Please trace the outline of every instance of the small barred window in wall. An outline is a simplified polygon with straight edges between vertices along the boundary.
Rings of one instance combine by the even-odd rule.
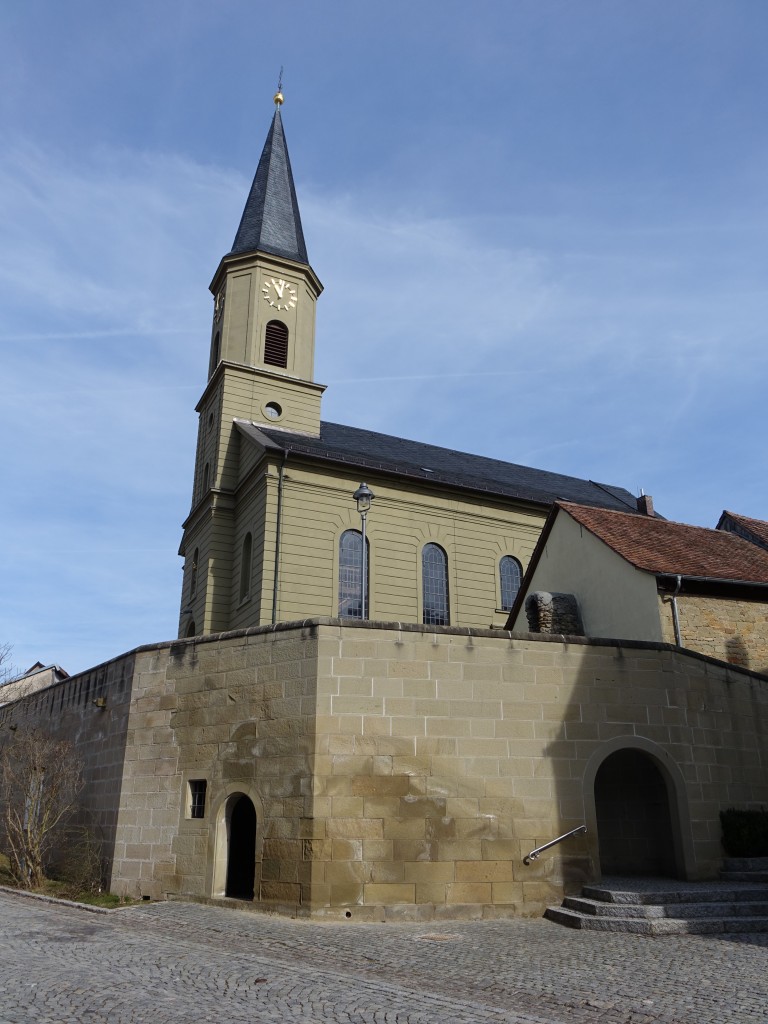
[[[504,556],[500,562],[500,571],[501,609],[505,611],[510,611],[521,586],[522,576],[522,567],[520,562],[512,556]]]
[[[279,320],[273,320],[266,324],[265,335],[264,362],[268,364],[283,368],[287,367],[288,345],[289,332],[287,326]]]
[[[347,530],[341,536],[339,545],[339,617],[362,618],[362,533],[355,530]],[[366,537],[367,573],[368,584],[366,594],[365,618],[368,618],[370,586],[370,547]]]
[[[422,557],[423,623],[429,625],[438,625],[445,626],[449,625],[448,586],[447,556],[445,552],[440,546],[430,543],[423,548]]]
[[[242,603],[250,594],[252,557],[252,536],[249,531],[244,539],[241,554],[240,579],[240,594],[239,598]]]
[[[205,808],[207,784],[207,780],[192,780],[189,782],[190,812],[190,818],[204,818],[205,814]]]

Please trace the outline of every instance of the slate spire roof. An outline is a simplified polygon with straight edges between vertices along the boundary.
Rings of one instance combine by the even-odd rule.
[[[257,250],[308,265],[308,259],[294,183],[279,108],[275,112],[231,251],[233,255],[253,252]]]

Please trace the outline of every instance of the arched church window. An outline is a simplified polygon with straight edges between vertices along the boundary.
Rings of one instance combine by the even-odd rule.
[[[209,489],[210,475],[210,466],[207,462],[204,467],[203,476],[203,494],[207,493]]]
[[[212,344],[211,355],[211,360],[209,373],[209,377],[212,376],[220,360],[221,348],[221,336],[220,331],[217,331]]]
[[[240,593],[239,598],[242,603],[250,594],[252,557],[252,536],[250,532],[245,535],[242,546],[240,570]]]
[[[264,362],[268,364],[283,368],[287,368],[288,346],[289,331],[287,327],[282,321],[272,320],[266,324],[265,335]]]
[[[199,558],[199,549],[196,548],[193,555],[191,570],[190,595],[191,597],[195,596],[197,589],[198,560]]]
[[[446,552],[437,544],[431,543],[424,546],[422,553],[422,579],[423,609],[422,620],[424,624],[445,626],[449,625],[448,588],[448,569]]]
[[[501,610],[510,611],[521,586],[522,576],[522,567],[520,562],[512,556],[503,556],[500,562],[499,569],[500,576]]]
[[[365,615],[362,614],[362,534],[355,530],[348,530],[341,534],[339,545],[339,617],[368,618],[370,587],[370,548],[366,537],[366,556],[367,560],[366,573],[368,581],[366,592],[366,602]]]
[[[187,638],[193,638],[196,634],[196,628],[194,620],[191,620],[187,629],[187,633],[186,634]]]

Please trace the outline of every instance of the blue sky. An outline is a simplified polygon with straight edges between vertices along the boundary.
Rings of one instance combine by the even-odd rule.
[[[0,640],[12,644],[19,669],[41,659],[78,671],[136,646],[175,636],[181,575],[177,547],[190,500],[198,398],[205,382],[212,300],[207,287],[221,256],[229,250],[270,120],[277,74],[284,64],[284,119],[311,262],[325,286],[318,314],[316,378],[327,385],[323,417],[649,492],[666,517],[714,527],[722,508],[768,519],[764,445],[768,250],[767,7],[763,0],[559,0],[391,0],[387,3],[236,0],[105,3],[10,0],[0,14],[4,56],[0,72],[0,421],[2,574]]]

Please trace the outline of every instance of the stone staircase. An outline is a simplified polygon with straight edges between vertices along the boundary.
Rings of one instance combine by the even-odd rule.
[[[580,897],[566,897],[561,907],[549,907],[543,916],[568,927],[607,931],[617,931],[651,935],[768,932],[768,858],[726,859],[719,882],[684,882],[663,878],[605,877],[602,882],[584,887]]]

